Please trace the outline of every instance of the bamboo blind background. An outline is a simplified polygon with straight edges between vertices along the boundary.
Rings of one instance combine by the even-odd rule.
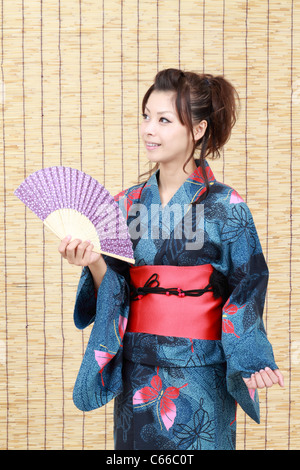
[[[210,2],[203,0],[64,0],[0,0],[1,66],[0,84],[1,116],[1,190],[0,379],[0,449],[112,449],[112,403],[91,413],[81,413],[72,403],[72,389],[89,334],[78,331],[73,324],[72,315],[80,269],[61,260],[57,250],[59,242],[13,194],[14,189],[31,173],[43,167],[60,164],[76,167],[93,175],[114,194],[135,183],[139,172],[148,169],[138,135],[141,99],[159,69],[178,66],[185,69],[225,75],[237,88],[241,98],[242,108],[231,139],[224,150],[222,159],[211,164],[216,177],[237,189],[252,210],[270,270],[270,280],[265,311],[265,322],[279,365],[285,376],[285,389],[276,387],[260,393],[262,423],[258,426],[239,411],[237,449],[295,449],[299,447],[300,417],[299,253],[299,115],[300,93],[299,58],[299,2],[291,0],[215,0]]]

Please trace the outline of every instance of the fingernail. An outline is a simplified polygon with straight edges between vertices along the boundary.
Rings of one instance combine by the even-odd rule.
[[[69,240],[72,238],[71,234],[70,236],[69,234],[66,238]]]

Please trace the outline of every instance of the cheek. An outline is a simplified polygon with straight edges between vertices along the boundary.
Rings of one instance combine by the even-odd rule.
[[[142,122],[139,127],[139,131],[140,135],[143,135],[145,126],[144,122]]]
[[[170,137],[170,141],[172,144],[174,146],[181,149],[185,149],[189,147],[191,145],[192,139],[188,136],[186,132],[181,129],[180,130],[179,132],[177,129],[177,131],[173,133]]]

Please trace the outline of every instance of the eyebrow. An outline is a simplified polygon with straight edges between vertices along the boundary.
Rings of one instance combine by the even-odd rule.
[[[174,112],[167,110],[165,111],[161,111],[156,114],[160,115],[168,113],[174,114]],[[150,112],[149,108],[146,106],[145,109],[146,110]]]

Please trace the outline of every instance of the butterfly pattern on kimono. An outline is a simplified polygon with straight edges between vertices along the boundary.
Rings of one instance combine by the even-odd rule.
[[[105,386],[103,376],[103,371],[105,366],[113,359],[117,352],[115,351],[109,351],[107,347],[103,345],[101,345],[106,351],[100,350],[94,350],[95,358],[97,362],[100,367],[100,371],[101,379],[103,387]],[[120,315],[118,325],[118,335],[115,326],[115,319],[114,322],[114,328],[116,337],[119,344],[122,348],[122,342],[126,329],[128,319]]]
[[[88,267],[83,268],[79,283],[74,311],[75,325],[82,329],[95,321],[74,389],[74,402],[78,408],[87,411],[97,408],[115,398],[115,435],[118,448],[169,448],[189,449],[234,448],[236,402],[254,421],[259,422],[259,404],[257,391],[248,390],[242,378],[267,366],[274,370],[277,366],[263,324],[262,315],[268,278],[268,270],[250,210],[237,191],[215,179],[213,173],[207,163],[206,170],[211,190],[204,202],[204,245],[196,250],[185,250],[185,239],[176,239],[176,226],[170,226],[168,239],[142,237],[133,240],[135,265],[160,265],[191,266],[210,264],[228,279],[229,294],[222,307],[222,340],[210,341],[126,332],[126,325],[130,309],[130,292],[127,268],[107,257],[107,270],[95,299],[93,279]],[[151,225],[152,205],[160,206],[157,172],[145,184],[135,185],[115,197],[128,225],[137,217],[130,211],[134,204],[143,204],[148,210],[148,221]],[[174,195],[170,202],[184,207],[194,201],[205,191],[202,171],[199,166]]]
[[[176,416],[176,406],[173,400],[179,397],[180,390],[188,385],[187,383],[178,388],[171,386],[162,391],[162,381],[159,375],[159,368],[157,368],[157,373],[151,380],[151,386],[146,386],[135,392],[133,396],[133,404],[136,408],[148,405],[155,405],[158,419],[161,427],[160,417],[161,418],[166,429],[169,430],[173,424]]]
[[[230,303],[230,297],[225,304],[223,308],[222,327],[222,331],[227,334],[233,334],[236,338],[240,338],[240,336],[236,333],[234,329],[234,324],[227,318],[227,315],[234,315],[240,309],[244,308],[246,306],[245,305],[238,307],[237,305]]]

